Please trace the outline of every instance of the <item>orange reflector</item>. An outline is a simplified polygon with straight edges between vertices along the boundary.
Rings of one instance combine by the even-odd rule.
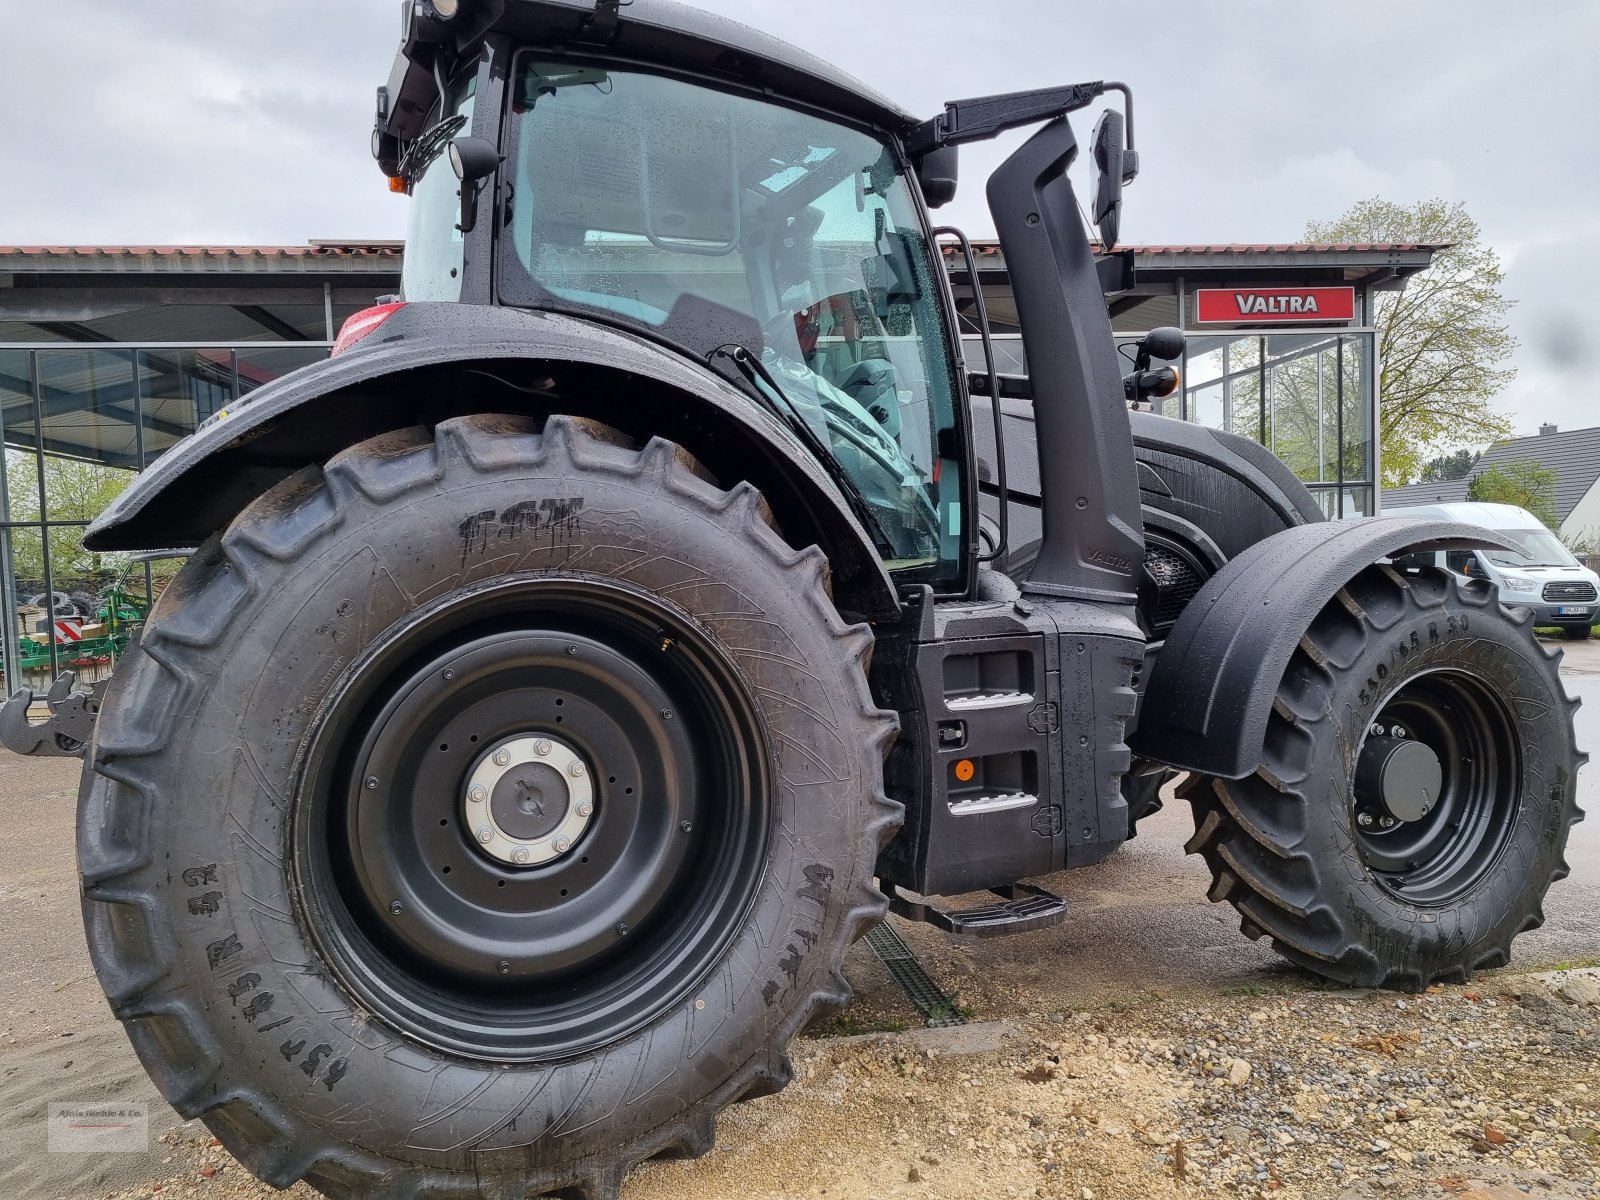
[[[396,176],[389,178],[389,185],[391,193],[404,194],[407,190],[407,182],[405,178]]]
[[[975,764],[970,760],[964,759],[957,762],[955,766],[955,776],[961,783],[970,782],[975,776]]]
[[[1181,385],[1181,373],[1176,369],[1172,369],[1171,375],[1170,384],[1157,393],[1158,398],[1166,398],[1176,393],[1179,389]]]

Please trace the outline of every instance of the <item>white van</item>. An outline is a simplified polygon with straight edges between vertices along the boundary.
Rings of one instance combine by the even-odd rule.
[[[1569,640],[1588,639],[1595,624],[1600,622],[1600,576],[1581,565],[1555,534],[1524,508],[1505,504],[1462,502],[1385,510],[1387,515],[1397,517],[1427,517],[1478,525],[1496,532],[1519,545],[1519,551],[1487,550],[1409,554],[1393,560],[1398,568],[1438,565],[1469,577],[1486,579],[1497,585],[1504,603],[1533,609],[1537,627],[1560,627]]]

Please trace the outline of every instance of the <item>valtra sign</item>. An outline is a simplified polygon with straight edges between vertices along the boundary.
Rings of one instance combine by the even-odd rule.
[[[1355,320],[1355,289],[1351,287],[1312,287],[1306,288],[1232,289],[1198,289],[1196,319],[1198,323],[1230,323],[1346,322]]]

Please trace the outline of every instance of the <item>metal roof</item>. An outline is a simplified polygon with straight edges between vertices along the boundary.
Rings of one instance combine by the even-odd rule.
[[[315,241],[303,246],[0,246],[0,273],[109,270],[118,272],[218,270],[398,271],[403,260],[403,241],[336,242]],[[1259,243],[1251,244],[1137,245],[1120,247],[1134,252],[1141,268],[1159,267],[1161,259],[1181,259],[1192,267],[1258,265],[1278,259],[1284,265],[1388,266],[1396,259],[1425,266],[1433,254],[1449,243]],[[981,259],[1000,260],[995,269],[1003,269],[1003,253],[997,240],[974,241],[974,250]],[[959,256],[955,246],[945,244],[946,258]]]
[[[1382,490],[1383,509],[1402,509],[1442,503],[1465,502],[1471,477],[1458,480],[1419,483]]]
[[[344,242],[314,241],[301,246],[0,246],[0,274],[112,272],[117,273],[271,273],[277,274],[398,272],[403,255],[403,241]]]
[[[1118,251],[1133,251],[1138,274],[1153,279],[1205,271],[1242,273],[1258,270],[1297,270],[1317,272],[1319,281],[1326,282],[1334,277],[1353,284],[1375,279],[1401,280],[1429,267],[1436,253],[1448,247],[1450,243],[1284,243],[1212,244],[1160,244],[1119,246]],[[973,242],[982,274],[1005,274],[1003,249],[996,240]],[[946,259],[959,261],[959,253],[953,245],[944,245]]]
[[[1500,442],[1486,451],[1473,472],[1473,476],[1490,467],[1530,461],[1555,472],[1557,477],[1553,499],[1557,523],[1564,523],[1600,479],[1600,426],[1565,432],[1552,432]],[[1466,500],[1471,476],[1459,481],[1415,484],[1383,491],[1383,505],[1387,509]]]

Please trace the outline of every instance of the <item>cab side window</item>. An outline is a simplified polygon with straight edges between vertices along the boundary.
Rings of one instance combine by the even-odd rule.
[[[1446,564],[1451,571],[1464,575],[1480,575],[1484,573],[1478,563],[1476,555],[1473,551],[1448,551],[1446,557]]]

